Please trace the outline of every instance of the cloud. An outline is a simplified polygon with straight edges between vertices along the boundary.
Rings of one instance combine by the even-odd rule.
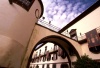
[[[97,1],[95,0],[42,0],[44,5],[44,10],[45,8],[43,16],[47,17],[46,18],[46,20],[52,21],[52,24],[60,28],[64,27],[65,25],[69,23],[83,12],[90,6],[95,2]]]

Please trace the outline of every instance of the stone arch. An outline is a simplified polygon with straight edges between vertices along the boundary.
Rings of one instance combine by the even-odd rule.
[[[77,50],[76,49],[69,41],[62,37],[55,35],[49,35],[51,36],[47,36],[43,38],[38,42],[37,43],[34,47],[31,53],[28,61],[27,68],[29,68],[29,66],[31,59],[33,53],[38,44],[48,42],[50,42],[58,44],[59,48],[60,47],[66,52],[68,61],[69,63],[70,68],[71,68],[71,62],[68,52],[68,47],[71,47],[74,51],[77,58],[80,58],[80,56]]]

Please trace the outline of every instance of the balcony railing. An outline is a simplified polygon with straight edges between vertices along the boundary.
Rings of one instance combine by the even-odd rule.
[[[78,36],[78,41],[80,41],[86,39],[86,35],[84,34],[80,34],[82,35]],[[62,31],[62,34],[70,38],[70,35],[66,29],[63,33]],[[99,32],[100,34],[100,27],[98,27],[96,29],[98,34]],[[74,38],[74,40],[75,40],[75,39]]]
[[[58,27],[53,25],[52,24],[41,19],[39,19],[37,24],[38,24],[47,28],[56,32],[59,32],[57,31],[62,30]],[[86,35],[85,34],[81,34],[81,35],[77,37],[79,39],[76,41],[80,41],[86,39]],[[71,38],[69,33],[66,29],[65,31],[61,33],[61,34],[66,36],[70,38]],[[97,27],[96,29],[98,34],[99,32],[100,34],[100,27]],[[74,38],[73,40],[75,40]]]
[[[41,19],[39,19],[37,24],[39,24],[47,28],[57,32],[60,30],[62,30],[56,26],[52,25],[52,24]]]

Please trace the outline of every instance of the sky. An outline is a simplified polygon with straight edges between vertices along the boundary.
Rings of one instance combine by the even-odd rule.
[[[78,16],[82,13],[88,8],[96,2],[98,0],[42,0],[44,7],[44,12],[43,17],[45,17],[45,21],[48,21],[46,22],[51,21],[51,25],[52,24],[60,28],[62,28],[66,25],[68,24]]]

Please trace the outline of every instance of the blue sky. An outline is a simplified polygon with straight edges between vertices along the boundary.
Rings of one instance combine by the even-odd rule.
[[[60,28],[64,27],[65,25],[69,23],[78,16],[82,13],[88,8],[96,2],[98,0],[42,0],[44,7],[44,12],[43,16],[45,17],[45,21],[48,21],[46,22],[51,21],[51,25],[52,24]]]

